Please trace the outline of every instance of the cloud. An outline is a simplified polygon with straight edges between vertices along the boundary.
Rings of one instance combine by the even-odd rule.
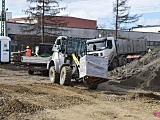
[[[63,0],[59,0],[60,7],[61,6],[67,6],[67,8],[64,12],[63,10],[60,15],[67,15],[75,17],[88,19],[101,20],[102,24],[103,22],[102,18],[103,19],[109,19],[113,19],[113,2],[116,2],[116,0]],[[159,12],[160,10],[160,0],[140,0],[142,1],[136,0],[128,0],[128,1],[127,5],[131,6],[130,14],[142,14]],[[26,16],[22,10],[26,10],[27,9],[29,4],[24,0],[12,1],[14,0],[6,0],[6,8],[8,8],[10,12],[14,13],[13,14],[13,17],[21,17]],[[154,23],[158,24],[160,23],[157,16],[150,16],[146,17],[146,16],[142,18],[141,18],[139,22],[138,23],[152,24]],[[0,5],[1,7],[1,3],[0,1]],[[106,22],[107,20],[105,21]]]
[[[130,0],[128,4],[131,6],[131,13],[137,14],[150,13],[155,12],[159,12],[160,10],[160,0],[153,0],[155,1],[151,0],[140,0],[142,1],[136,0]]]
[[[109,1],[111,2],[107,2],[107,0],[98,0],[100,1],[95,0],[89,1],[91,0],[81,0],[83,1],[78,0],[74,0],[71,2],[71,0],[67,0],[70,1],[68,4],[66,2],[65,4],[67,7],[66,11],[62,13],[67,13],[72,16],[76,17],[80,17],[90,19],[94,19],[103,18],[109,16],[111,16],[112,11],[112,7],[113,3],[112,4],[111,0]]]
[[[19,1],[6,0],[6,4],[5,2],[6,6],[6,9],[7,7],[9,12],[12,12],[13,15],[11,16],[16,17],[21,17],[25,16],[24,12],[22,12],[22,11],[27,9],[29,4],[25,1],[27,0],[17,0]]]

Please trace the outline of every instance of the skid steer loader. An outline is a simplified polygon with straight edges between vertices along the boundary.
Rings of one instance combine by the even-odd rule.
[[[74,38],[63,36],[61,36],[56,39],[56,40],[52,50],[53,52],[52,58],[50,60],[47,65],[47,67],[49,70],[49,77],[51,82],[54,83],[58,83],[62,85],[69,86],[71,82],[71,79],[74,79],[78,81],[82,81],[86,83],[87,87],[90,89],[97,89],[98,84],[100,83],[96,81],[97,80],[92,81],[93,78],[91,78],[88,76],[81,78],[80,77],[80,58],[86,55],[87,53],[87,49],[86,40],[78,38]],[[100,79],[102,78],[97,78]],[[102,81],[104,80],[99,80]]]

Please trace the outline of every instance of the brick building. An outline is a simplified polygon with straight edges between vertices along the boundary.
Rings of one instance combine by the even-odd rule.
[[[41,39],[41,35],[36,35],[36,33],[32,32],[28,34],[24,34],[21,30],[21,26],[27,26],[30,24],[41,24],[41,16],[39,16],[33,21],[29,23],[26,17],[9,19],[7,20],[6,31],[7,35],[12,39],[13,47],[14,45],[13,50],[22,50],[24,49],[26,45],[35,46],[42,42]],[[66,29],[66,31],[61,33],[63,34],[61,35],[65,35],[73,37],[93,38],[97,37],[96,36],[97,22],[96,20],[91,20],[79,18],[72,17],[66,16],[52,16],[54,17],[49,16],[45,16],[45,22],[47,26],[52,27],[53,23],[50,21],[61,20],[67,23],[64,29]],[[45,36],[46,40],[44,42],[54,43],[54,41],[56,37],[50,36]],[[46,19],[52,19],[50,20],[46,21],[48,20]],[[19,48],[20,47],[22,48]]]

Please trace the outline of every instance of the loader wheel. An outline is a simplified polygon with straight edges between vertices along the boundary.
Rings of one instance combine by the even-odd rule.
[[[72,75],[72,70],[69,66],[65,66],[61,69],[60,76],[60,84],[62,85],[69,86],[71,81]]]
[[[30,75],[33,75],[34,71],[33,72],[30,68],[28,71],[29,76]]]
[[[57,71],[56,73],[55,66],[51,66],[49,72],[49,76],[51,83],[59,83],[59,73]]]
[[[96,83],[92,82],[94,83],[86,82],[86,84],[88,88],[89,89],[96,90],[98,86],[98,83]]]

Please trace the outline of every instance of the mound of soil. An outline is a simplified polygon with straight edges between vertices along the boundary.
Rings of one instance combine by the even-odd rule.
[[[120,67],[114,70],[109,72],[109,77],[113,79],[119,80],[121,82],[119,83],[115,83],[118,85],[132,87],[137,87],[143,89],[149,90],[158,91],[160,90],[160,79],[159,81],[160,73],[160,50],[157,50],[157,49],[153,51],[152,52],[147,54],[140,59],[132,61],[132,62],[127,64],[127,65]]]
[[[3,119],[13,113],[28,113],[33,114],[38,110],[43,110],[43,108],[39,106],[33,104],[25,103],[22,102],[17,99],[15,99],[7,101],[3,106],[2,105],[0,110],[1,116],[0,115],[1,119]]]

